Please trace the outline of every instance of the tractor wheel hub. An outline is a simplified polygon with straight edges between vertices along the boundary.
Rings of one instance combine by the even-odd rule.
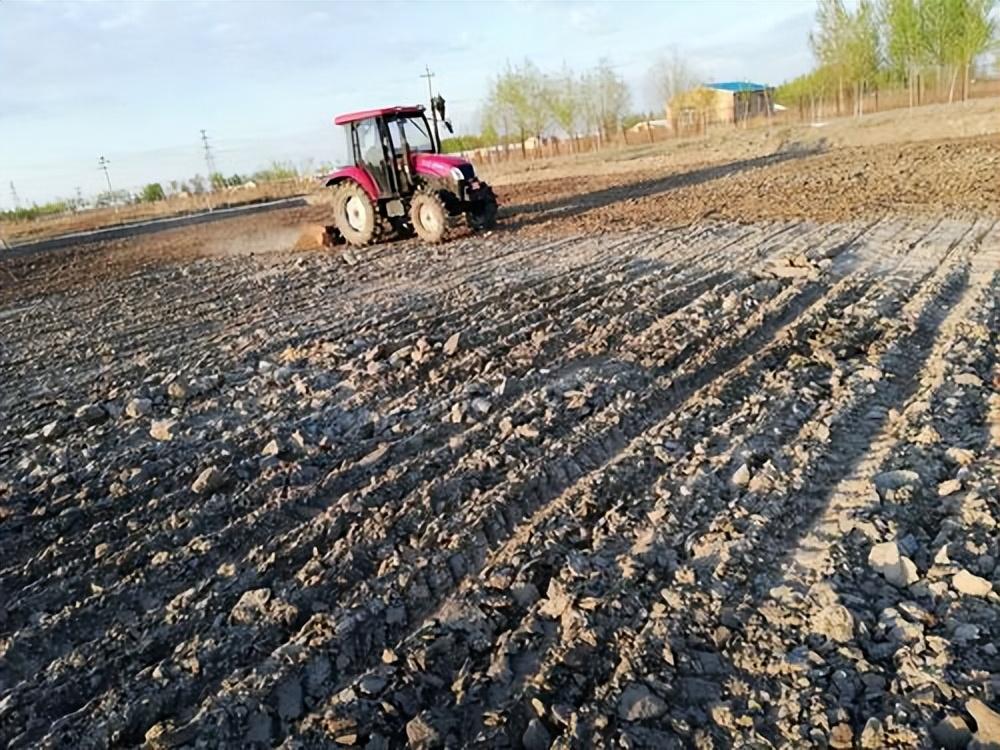
[[[362,199],[357,196],[352,196],[347,201],[345,207],[348,222],[353,229],[360,231],[364,229],[367,217],[367,207]]]
[[[439,223],[437,213],[432,205],[422,205],[419,210],[419,216],[421,224],[425,227],[432,230],[436,229]]]

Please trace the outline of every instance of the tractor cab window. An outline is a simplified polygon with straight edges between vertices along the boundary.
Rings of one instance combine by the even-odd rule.
[[[398,126],[405,134],[406,141],[412,152],[418,152],[433,153],[435,149],[425,118],[407,118],[397,120]],[[401,142],[395,145],[396,153],[402,153],[402,146]]]
[[[380,136],[376,121],[373,119],[359,121],[356,125],[357,139],[362,159],[369,164],[374,163],[380,163],[382,160],[382,150]]]

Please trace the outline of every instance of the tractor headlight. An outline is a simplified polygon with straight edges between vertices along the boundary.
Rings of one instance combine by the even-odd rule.
[[[460,182],[464,180],[465,176],[461,169],[457,167],[453,167],[450,171],[451,176],[456,182]]]

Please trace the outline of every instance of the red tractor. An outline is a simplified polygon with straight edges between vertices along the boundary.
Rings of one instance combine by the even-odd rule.
[[[390,228],[405,236],[414,233],[424,241],[434,243],[442,241],[449,226],[462,219],[474,230],[490,229],[496,224],[497,200],[490,186],[478,178],[472,165],[466,160],[440,153],[440,143],[429,125],[422,105],[384,108],[345,114],[335,118],[335,124],[344,126],[352,165],[338,169],[325,178],[325,184],[335,189],[333,204],[335,227],[347,242],[358,247],[376,241],[384,229]]]

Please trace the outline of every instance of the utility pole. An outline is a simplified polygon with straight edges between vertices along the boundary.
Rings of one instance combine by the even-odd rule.
[[[76,195],[76,207],[75,205],[76,212],[82,210],[84,203],[81,187],[77,186],[75,189]]]
[[[118,213],[118,206],[117,201],[115,198],[109,170],[110,161],[103,156],[100,156],[98,161],[99,169],[103,171],[105,175],[108,189],[109,200],[112,201],[116,213]]]
[[[217,171],[216,167],[209,143],[209,140],[205,129],[201,129],[201,138],[204,148],[206,165],[208,172],[209,189],[212,189],[212,175]]]
[[[425,73],[418,76],[427,79],[429,104],[431,110],[434,135],[436,149],[440,152],[440,138],[438,130],[437,115],[434,106],[434,99],[431,80],[435,75],[429,68],[425,63]]]
[[[20,202],[19,198],[14,182],[11,180],[9,184],[10,186],[10,191],[13,203],[15,209],[20,209]]]

